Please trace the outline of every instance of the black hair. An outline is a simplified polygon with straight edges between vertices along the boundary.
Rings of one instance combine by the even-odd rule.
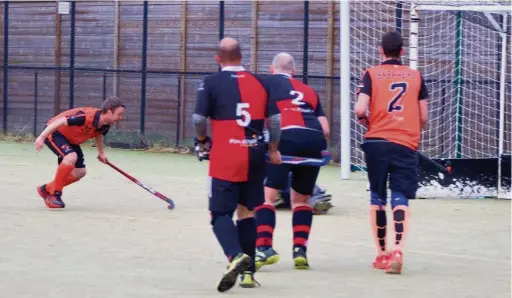
[[[385,56],[391,58],[400,58],[401,51],[403,46],[403,41],[402,37],[400,33],[396,31],[392,31],[387,33],[383,35],[381,42],[381,46],[383,50]]]

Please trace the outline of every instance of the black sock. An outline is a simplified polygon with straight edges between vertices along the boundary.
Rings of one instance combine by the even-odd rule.
[[[234,223],[232,218],[227,215],[222,215],[215,218],[213,224],[213,231],[223,250],[225,254],[229,260],[241,253],[242,251],[238,237],[237,229]]]
[[[241,220],[237,221],[237,225],[238,235],[241,247],[243,252],[252,258],[252,264],[250,270],[251,272],[255,272],[255,265],[254,260],[255,258],[256,240],[257,235],[256,230],[256,222],[255,218],[251,217],[252,218],[248,218]]]
[[[384,210],[376,210],[376,216],[377,232],[377,236],[379,243],[381,251],[384,252],[386,251],[386,234],[387,222],[386,211]]]
[[[393,215],[395,230],[395,245],[400,245],[404,231],[405,211],[400,209],[393,211]]]

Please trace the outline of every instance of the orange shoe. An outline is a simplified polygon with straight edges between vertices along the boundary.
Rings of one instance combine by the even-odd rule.
[[[387,268],[389,266],[390,262],[390,258],[388,254],[383,254],[385,255],[378,255],[373,262],[372,265],[373,268],[382,270]]]
[[[403,264],[403,253],[399,250],[394,250],[390,255],[389,263],[387,268],[386,269],[386,273],[393,274],[401,274],[401,272]]]

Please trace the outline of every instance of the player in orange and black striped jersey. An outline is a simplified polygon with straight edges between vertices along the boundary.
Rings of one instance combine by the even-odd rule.
[[[295,65],[293,57],[285,52],[276,55],[271,66],[271,75],[264,79],[266,87],[270,100],[276,101],[281,115],[281,125],[282,133],[279,148],[280,153],[284,155],[317,158],[321,158],[321,152],[327,148],[326,140],[329,134],[329,127],[318,94],[309,86],[291,77],[295,71]],[[267,166],[265,186],[265,203],[257,209],[256,215],[258,226],[258,234],[256,260],[257,268],[275,263],[279,260],[279,256],[272,246],[273,236],[276,220],[274,204],[277,199],[278,192],[288,186],[289,173],[292,173],[290,198],[293,211],[292,221],[293,229],[293,256],[296,269],[309,269],[306,253],[313,215],[313,210],[308,201],[314,189],[319,172],[319,167],[300,166],[285,164]]]
[[[401,35],[397,32],[388,32],[382,38],[380,52],[384,60],[381,64],[366,70],[361,81],[358,92],[358,99],[354,107],[354,111],[359,120],[368,127],[362,147],[364,153],[371,193],[370,210],[374,240],[376,244],[378,253],[372,267],[378,269],[384,269],[387,273],[401,274],[403,259],[402,248],[409,221],[409,211],[408,200],[415,197],[418,186],[418,160],[417,151],[421,136],[421,132],[428,120],[428,109],[427,105],[428,91],[420,72],[400,63],[400,58],[403,52]],[[386,212],[388,179],[391,192],[391,205],[393,213],[395,240],[389,255],[386,245],[386,229],[387,225]],[[366,115],[369,108],[369,117]]]
[[[255,269],[254,260],[256,237],[256,227],[253,209],[262,204],[264,195],[263,187],[265,175],[266,155],[269,152],[271,162],[280,163],[280,156],[277,148],[280,132],[280,115],[275,103],[268,100],[267,93],[258,77],[244,69],[241,65],[242,54],[238,42],[231,38],[225,38],[220,43],[216,59],[222,70],[205,78],[197,93],[196,106],[193,119],[196,130],[196,153],[201,159],[209,155],[209,174],[210,178],[209,201],[213,231],[230,263],[228,270],[223,276],[217,287],[218,291],[223,292],[233,288],[238,276],[242,276],[241,287],[254,287],[256,283],[253,276]],[[210,118],[212,136],[211,149],[209,153],[204,149],[209,140],[206,134],[206,118]],[[270,140],[269,144],[265,143],[264,131],[267,120]],[[232,217],[236,211],[238,219],[235,226]]]
[[[111,125],[123,118],[125,107],[123,102],[118,97],[108,97],[103,103],[101,109],[90,107],[81,107],[68,110],[61,113],[49,120],[45,129],[38,137],[35,142],[35,148],[38,153],[41,150],[44,144],[58,157],[58,167],[53,181],[38,187],[37,191],[49,208],[64,208],[65,205],[61,198],[63,188],[66,186],[76,182],[85,176],[86,172],[83,152],[80,147],[81,144],[90,139],[95,139],[98,152],[98,159],[105,164],[107,160],[103,150],[103,136],[107,134]]]

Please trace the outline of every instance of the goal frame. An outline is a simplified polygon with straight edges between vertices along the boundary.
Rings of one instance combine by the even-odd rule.
[[[409,66],[414,69],[418,69],[418,31],[421,11],[451,11],[455,12],[470,11],[480,12],[487,18],[501,38],[501,45],[499,95],[499,108],[498,157],[498,175],[497,196],[502,192],[501,174],[502,162],[504,151],[505,125],[506,79],[507,59],[507,30],[508,22],[512,21],[511,8],[505,5],[445,5],[431,4],[419,1],[411,1],[409,37]],[[351,75],[350,46],[351,42],[350,29],[350,0],[340,0],[340,12],[339,16],[340,30],[340,128],[341,139],[340,150],[341,176],[342,180],[350,179],[352,167],[352,140],[351,121],[353,116],[351,109]],[[458,112],[456,121],[457,129],[457,148],[461,149],[462,115]],[[458,76],[458,84],[455,102],[460,103],[461,99],[460,87],[461,88],[460,76]],[[503,15],[503,22],[501,26],[491,14],[496,13]],[[457,158],[461,157],[461,150],[457,150]],[[510,53],[512,53],[512,42],[510,42]]]
[[[419,49],[418,32],[420,20],[420,11],[454,11],[458,12],[465,11],[471,11],[483,13],[499,35],[501,39],[501,45],[499,95],[500,93],[499,104],[498,153],[497,159],[498,163],[497,168],[498,172],[497,187],[497,197],[502,193],[502,162],[504,150],[505,112],[506,79],[507,53],[507,36],[506,31],[508,23],[508,18],[511,13],[511,8],[503,5],[462,5],[458,6],[448,5],[422,4],[411,3],[409,44],[410,48],[409,66],[414,69],[418,69]],[[462,134],[462,116],[460,112],[461,91],[460,73],[457,76],[456,96],[457,108],[456,123],[457,131],[456,146],[457,150],[456,154],[457,158],[461,158],[461,151],[460,153]],[[457,42],[455,63],[457,67],[459,73],[461,56],[459,50],[460,46],[459,44],[462,37],[462,20],[459,20],[460,15],[457,15],[457,24],[459,25],[456,30]],[[503,18],[503,23],[501,26],[491,14],[492,13],[502,14]]]

